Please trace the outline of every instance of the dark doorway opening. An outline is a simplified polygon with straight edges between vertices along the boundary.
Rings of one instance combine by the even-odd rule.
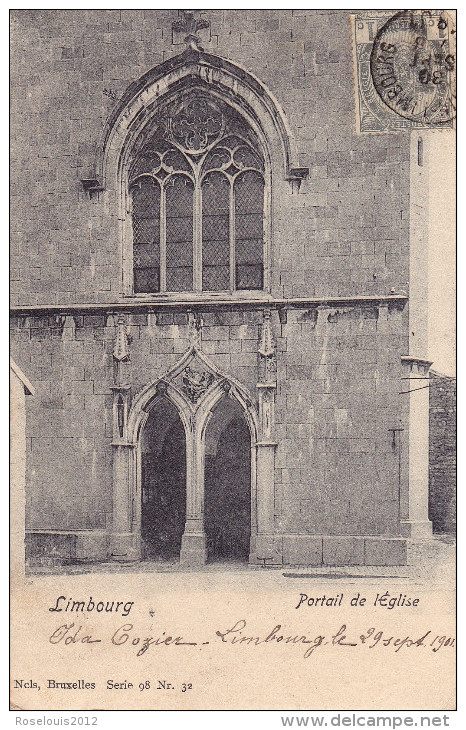
[[[214,410],[206,432],[205,473],[205,525],[209,561],[218,561],[227,560],[248,562],[249,556],[251,529],[251,438],[249,428],[241,408],[237,401],[224,396]]]
[[[141,522],[142,552],[143,558],[168,560],[179,559],[182,535],[184,530],[186,517],[186,446],[185,431],[177,410],[166,398],[159,398],[152,408],[145,426],[142,439],[142,507]]]

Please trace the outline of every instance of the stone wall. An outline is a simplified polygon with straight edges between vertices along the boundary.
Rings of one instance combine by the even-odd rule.
[[[277,480],[281,497],[280,522],[285,532],[306,532],[312,534],[381,534],[393,531],[399,516],[398,493],[400,482],[397,444],[394,449],[391,429],[399,427],[401,403],[399,384],[400,370],[399,355],[402,342],[400,335],[401,311],[363,307],[339,310],[323,308],[318,311],[288,313],[288,324],[281,327],[286,350],[278,359],[277,432]]]
[[[433,530],[438,533],[456,533],[456,378],[441,375],[431,371],[430,378],[429,409],[430,413],[429,424],[429,516],[433,523]]]
[[[272,170],[271,233],[271,298],[319,298],[323,301],[272,312],[272,327],[277,349],[275,516],[277,531],[293,535],[399,535],[400,443],[395,437],[407,412],[400,392],[401,356],[408,354],[407,307],[370,302],[331,307],[328,300],[345,297],[386,297],[392,292],[408,292],[409,220],[409,133],[356,135],[354,84],[350,21],[347,11],[293,10],[208,10],[210,29],[202,40],[205,51],[237,63],[262,81],[283,109],[297,148],[297,164],[310,170],[299,188],[284,180],[283,168]],[[28,410],[27,454],[28,458],[27,525],[31,531],[95,532],[102,552],[112,519],[112,394],[116,317],[111,305],[124,306],[119,210],[115,189],[88,196],[80,180],[91,177],[106,121],[127,87],[155,66],[185,50],[171,32],[176,10],[12,10],[12,187],[11,230],[12,304],[17,307],[57,306],[57,315],[35,310],[12,318],[12,349],[37,390]],[[189,348],[188,307],[179,306],[175,311],[155,307],[126,315],[132,362],[125,368],[132,396],[169,370]],[[236,378],[257,402],[258,349],[263,307],[232,306],[202,309],[202,352],[225,374]],[[63,555],[90,557],[93,549],[61,541]],[[35,546],[43,539],[29,538]]]
[[[399,476],[398,446],[394,446],[391,430],[399,425],[400,399],[399,391],[402,312],[396,306],[339,308],[291,309],[283,325],[275,311],[272,325],[277,346],[278,384],[276,400],[276,516],[280,531],[317,534],[381,534],[397,532]],[[115,315],[81,315],[77,316],[14,318],[12,340],[16,358],[26,366],[36,387],[36,396],[28,408],[28,481],[27,522],[29,529],[104,530],[110,527],[112,509],[113,355],[116,333]],[[127,316],[131,355],[125,374],[134,395],[165,374],[189,348],[187,315],[183,312]],[[202,312],[202,350],[218,369],[241,382],[256,402],[261,311]]]
[[[355,135],[354,82],[349,14],[341,11],[294,10],[205,10],[211,24],[211,38],[204,41],[204,49],[241,65],[264,82],[283,108],[297,146],[299,164],[311,169],[298,194],[282,183],[283,171],[273,173],[273,210],[272,293],[276,296],[338,296],[407,290],[409,150],[409,134]],[[91,174],[106,119],[129,84],[158,64],[182,51],[185,45],[173,45],[171,23],[177,16],[177,10],[12,10],[11,122],[12,126],[12,299],[14,304],[70,304],[113,301],[121,295],[122,283],[117,200],[108,190],[90,201],[80,181]]]

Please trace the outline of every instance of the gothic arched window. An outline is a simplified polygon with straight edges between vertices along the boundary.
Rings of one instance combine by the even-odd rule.
[[[170,104],[155,118],[133,158],[129,173],[129,188],[131,204],[133,253],[133,290],[136,294],[162,292],[260,290],[264,285],[264,160],[257,136],[243,118],[230,107],[200,93],[192,94],[183,100]]]

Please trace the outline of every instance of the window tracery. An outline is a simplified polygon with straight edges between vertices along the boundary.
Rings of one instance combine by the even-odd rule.
[[[233,291],[243,289],[262,289],[264,282],[264,214],[265,166],[257,137],[245,120],[229,106],[196,92],[169,105],[156,116],[130,166],[129,181],[132,220],[134,293],[197,291]]]

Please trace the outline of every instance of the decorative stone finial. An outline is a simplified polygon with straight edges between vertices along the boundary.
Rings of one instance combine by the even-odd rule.
[[[259,354],[265,358],[271,357],[275,354],[275,350],[274,346],[270,320],[271,316],[270,310],[265,310],[263,316],[264,318],[261,335],[261,339],[259,347]]]
[[[191,345],[197,348],[201,349],[202,329],[203,324],[201,316],[197,312],[188,311],[188,337]]]
[[[178,19],[172,22],[172,30],[177,33],[187,33],[184,39],[187,49],[198,51],[204,51],[200,44],[200,39],[197,34],[199,30],[210,28],[210,21],[203,18],[196,18],[194,15],[200,11],[194,10],[180,10]]]
[[[126,321],[124,316],[119,316],[117,323],[117,329],[115,347],[113,353],[114,359],[118,362],[127,362],[130,360],[130,356],[128,338],[126,330]]]
[[[260,358],[260,375],[265,383],[271,383],[276,381],[276,359],[275,346],[273,338],[271,322],[271,314],[270,310],[265,310],[263,314],[263,322],[260,341],[258,351]]]

